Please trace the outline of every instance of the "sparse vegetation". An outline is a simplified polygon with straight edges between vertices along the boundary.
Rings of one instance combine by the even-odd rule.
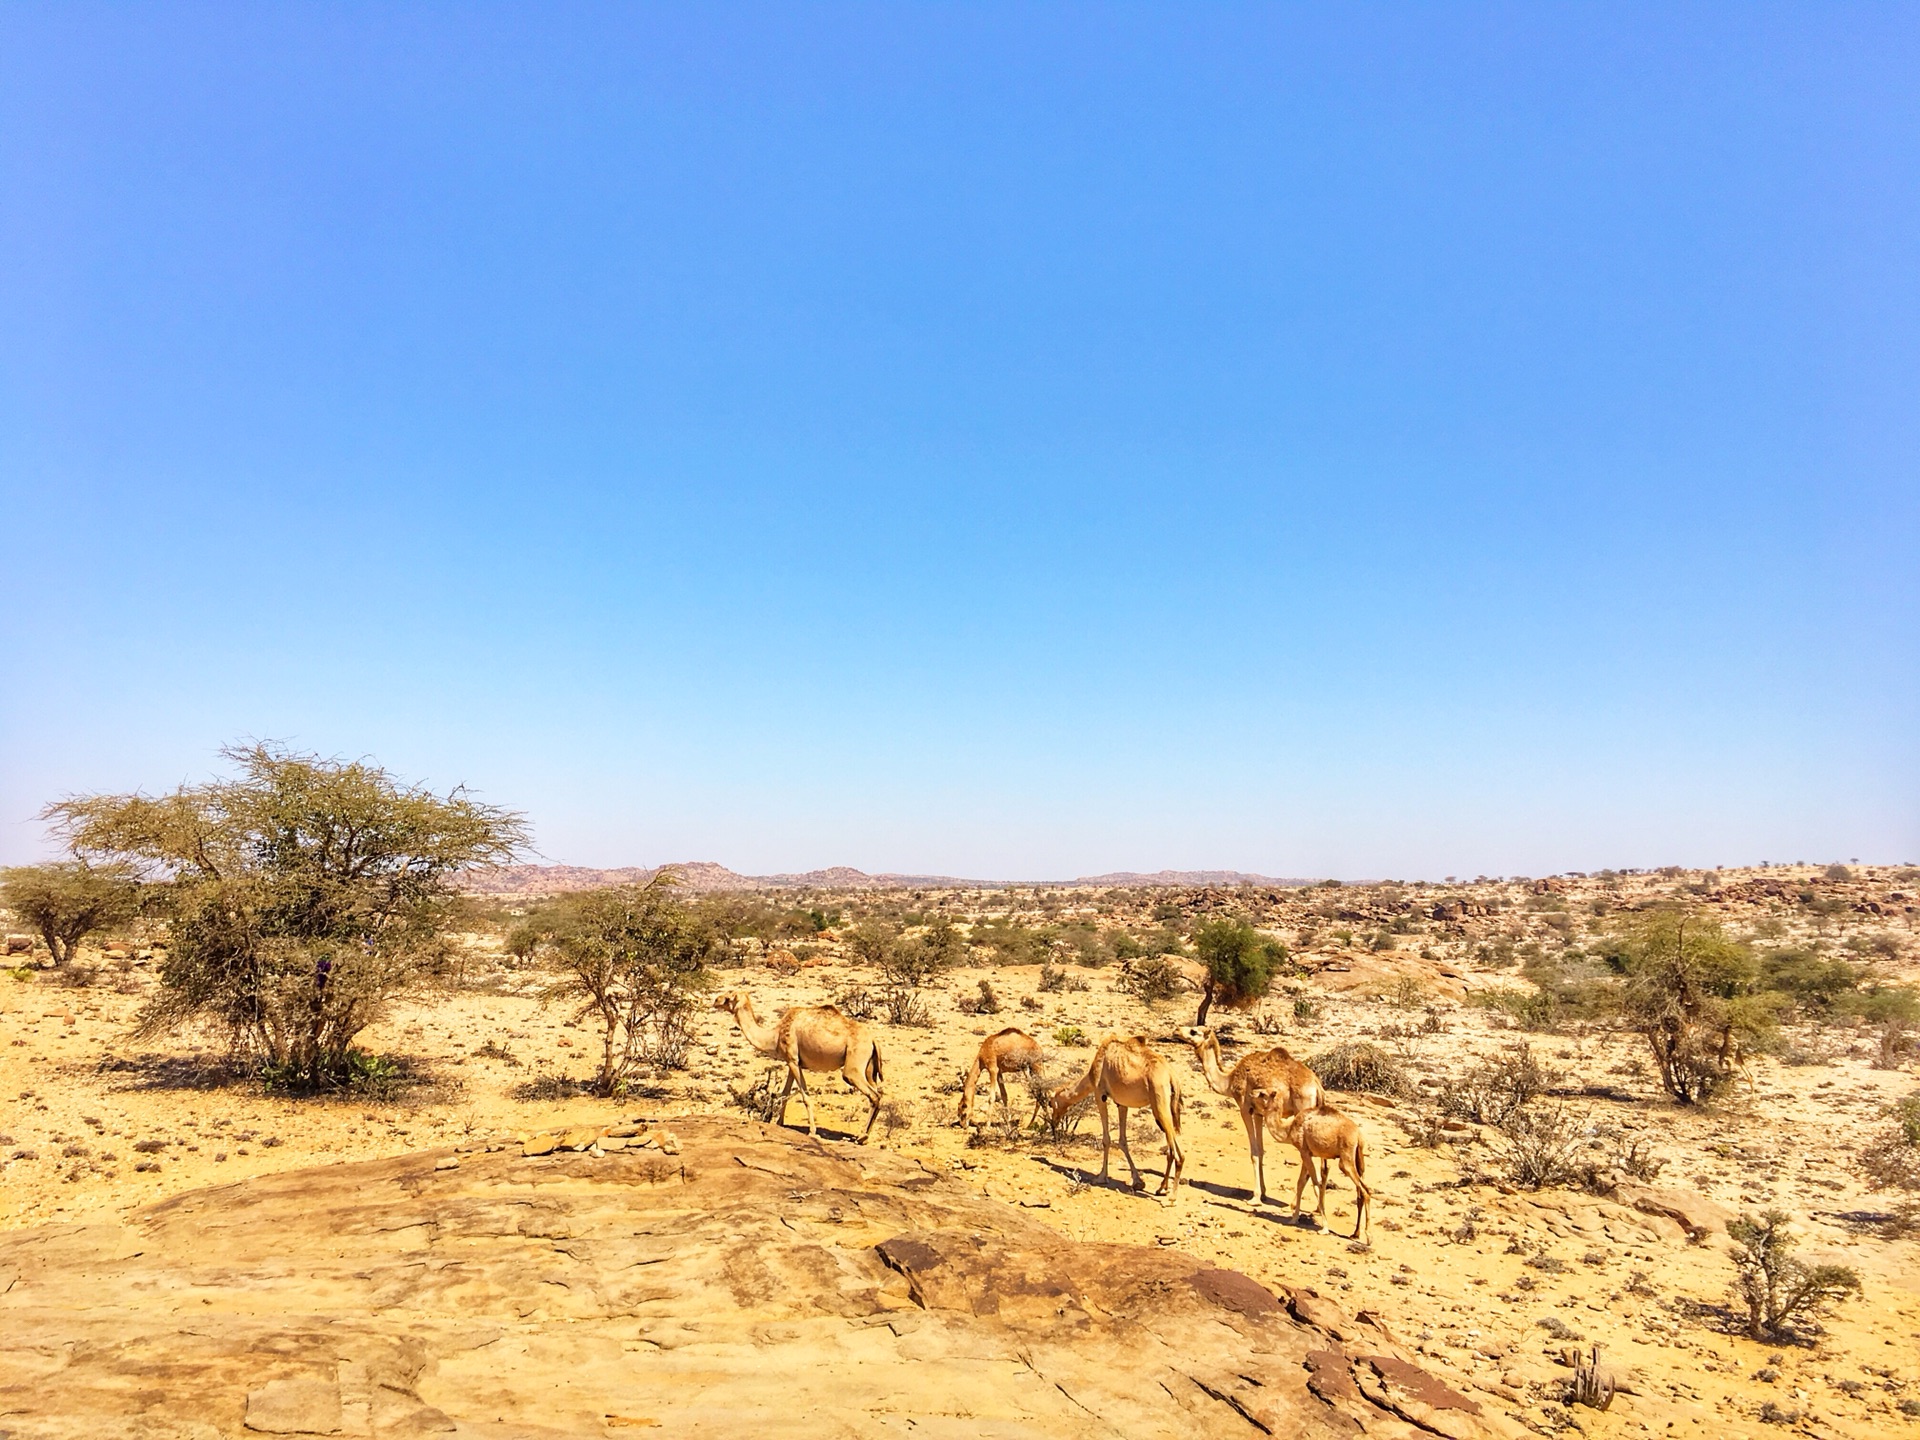
[[[131,920],[138,908],[138,889],[133,872],[122,863],[93,864],[81,860],[0,870],[0,903],[37,931],[58,968],[73,964],[80,943],[90,935]]]
[[[1844,1297],[1862,1291],[1861,1278],[1854,1268],[1830,1264],[1806,1266],[1790,1253],[1796,1242],[1789,1232],[1789,1218],[1780,1210],[1768,1209],[1756,1217],[1744,1216],[1728,1224],[1728,1236],[1734,1243],[1733,1259],[1736,1269],[1735,1294],[1747,1312],[1749,1336],[1758,1340],[1795,1340]]]
[[[593,1087],[600,1095],[620,1095],[637,1065],[647,1063],[661,1071],[682,1068],[691,1036],[689,1021],[694,995],[705,982],[708,966],[722,944],[720,937],[674,900],[669,876],[658,876],[649,885],[612,888],[566,897],[544,911],[539,950],[554,978],[545,997],[577,1002],[576,1020],[592,1014],[602,1028],[601,1062]]]
[[[91,796],[60,802],[43,812],[78,856],[143,874],[169,939],[159,992],[140,1018],[139,1034],[151,1036],[200,1020],[217,1026],[233,1046],[291,1084],[312,1088],[350,1082],[354,1040],[394,995],[446,968],[449,922],[457,899],[451,879],[461,868],[510,859],[525,835],[518,816],[478,803],[457,789],[442,797],[401,783],[377,767],[254,745],[223,751],[239,778],[179,789],[165,796]]]
[[[1267,995],[1274,975],[1287,959],[1286,947],[1242,919],[1218,919],[1205,922],[1194,935],[1195,947],[1205,975],[1195,1025],[1206,1025],[1211,1007],[1217,1002],[1230,1008],[1246,1008]]]
[[[1326,1087],[1338,1091],[1356,1091],[1398,1098],[1410,1094],[1413,1088],[1402,1066],[1383,1048],[1366,1042],[1351,1042],[1338,1045],[1313,1057],[1310,1067]]]

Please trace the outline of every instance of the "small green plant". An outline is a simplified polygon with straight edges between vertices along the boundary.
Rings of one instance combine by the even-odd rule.
[[[27,966],[18,966],[10,968],[8,972],[15,981],[25,983],[32,981],[35,974],[34,968]]]
[[[1796,1242],[1788,1230],[1789,1216],[1771,1208],[1754,1217],[1744,1215],[1727,1226],[1728,1235],[1736,1247],[1732,1256],[1736,1269],[1735,1294],[1747,1310],[1749,1335],[1758,1340],[1789,1340],[1798,1338],[1800,1326],[1809,1326],[1845,1297],[1863,1289],[1859,1273],[1851,1267],[1829,1264],[1807,1266],[1789,1254]]]
[[[1064,1025],[1056,1029],[1053,1034],[1054,1042],[1063,1047],[1083,1047],[1089,1043],[1086,1036],[1080,1027],[1073,1025]]]

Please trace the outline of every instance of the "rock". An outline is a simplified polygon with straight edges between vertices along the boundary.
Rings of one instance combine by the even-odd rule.
[[[436,1161],[435,1167],[436,1171],[446,1171],[460,1168],[460,1160],[455,1156],[445,1156]]]
[[[1611,1198],[1642,1213],[1666,1218],[1679,1224],[1690,1239],[1698,1241],[1718,1231],[1723,1232],[1732,1212],[1694,1192],[1674,1188],[1660,1188],[1621,1183],[1614,1191]]]
[[[568,1129],[560,1138],[556,1148],[574,1151],[586,1151],[596,1144],[602,1133],[601,1128],[589,1126],[581,1126]]]
[[[551,1153],[560,1146],[561,1137],[554,1135],[544,1135],[528,1138],[523,1142],[521,1154],[525,1157],[543,1156]]]
[[[680,1151],[680,1141],[673,1131],[663,1129],[657,1133],[657,1141],[660,1149],[667,1155],[678,1155]]]
[[[1025,1212],[884,1150],[846,1154],[742,1119],[681,1119],[657,1149],[613,1151],[594,1164],[521,1165],[518,1150],[462,1157],[460,1169],[432,1170],[417,1155],[268,1174],[159,1201],[115,1224],[55,1225],[0,1232],[0,1272],[21,1277],[0,1294],[0,1405],[14,1434],[45,1440],[180,1436],[195,1424],[222,1434],[587,1435],[607,1433],[610,1417],[693,1438],[772,1433],[809,1440],[900,1431],[909,1415],[925,1433],[983,1437],[1178,1436],[1182,1440],[1246,1440],[1260,1429],[1307,1440],[1399,1433],[1402,1423],[1457,1440],[1509,1433],[1381,1334],[1304,1290],[1284,1301],[1258,1281],[1167,1247],[1075,1242]],[[212,1283],[218,1299],[185,1318],[181,1298]]]
[[[246,1429],[273,1434],[338,1434],[342,1428],[342,1402],[337,1380],[296,1378],[271,1381],[246,1395],[244,1422]]]

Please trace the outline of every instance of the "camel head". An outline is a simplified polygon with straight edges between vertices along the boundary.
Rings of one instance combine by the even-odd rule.
[[[1212,1026],[1186,1026],[1178,1032],[1186,1043],[1193,1047],[1197,1055],[1202,1055],[1210,1049],[1217,1059],[1219,1055],[1218,1033]]]
[[[717,1011],[723,1011],[737,1016],[743,1008],[751,1012],[751,999],[748,991],[742,988],[725,991],[715,996],[711,1007]]]

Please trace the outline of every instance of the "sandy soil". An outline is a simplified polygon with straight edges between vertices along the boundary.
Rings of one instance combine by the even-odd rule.
[[[1461,1003],[1468,991],[1517,981],[1471,959],[1490,936],[1535,934],[1538,913],[1511,910],[1432,925],[1384,953],[1358,949],[1323,917],[1303,954],[1320,972],[1299,987],[1316,1012],[1300,1019],[1287,996],[1268,1003],[1279,1033],[1256,1037],[1248,1015],[1223,1017],[1229,1042],[1284,1045],[1307,1057],[1342,1039],[1371,1038],[1392,1048],[1415,1078],[1436,1079],[1524,1039],[1564,1075],[1565,1103],[1590,1119],[1641,1132],[1665,1166],[1653,1185],[1679,1188],[1731,1212],[1774,1204],[1794,1215],[1804,1256],[1857,1266],[1867,1286],[1810,1346],[1762,1346],[1729,1331],[1724,1313],[1733,1272],[1723,1234],[1693,1242],[1676,1221],[1578,1191],[1521,1192],[1471,1175],[1493,1171],[1497,1138],[1466,1130],[1434,1146],[1426,1106],[1340,1096],[1366,1132],[1375,1203],[1371,1246],[1351,1244],[1352,1190],[1336,1185],[1325,1230],[1293,1225],[1288,1206],[1252,1207],[1245,1136],[1230,1100],[1212,1093],[1174,1032],[1193,1017],[1191,998],[1149,1007],[1113,990],[1111,969],[1075,971],[1087,990],[1040,995],[1036,966],[953,970],[933,992],[931,1028],[880,1026],[890,1106],[871,1143],[948,1168],[1073,1237],[1169,1244],[1275,1285],[1313,1285],[1352,1311],[1372,1311],[1444,1375],[1543,1432],[1781,1434],[1780,1416],[1805,1434],[1845,1436],[1920,1433],[1920,1420],[1897,1407],[1920,1396],[1920,1243],[1883,1235],[1884,1198],[1863,1187],[1854,1159],[1894,1101],[1915,1091],[1914,1071],[1873,1069],[1865,1037],[1843,1030],[1794,1037],[1802,1064],[1756,1060],[1753,1087],[1712,1110],[1683,1110],[1655,1093],[1637,1039],[1598,1031],[1522,1036],[1496,1011]],[[580,1124],[736,1110],[731,1095],[767,1073],[724,1015],[705,1013],[690,1068],[622,1101],[537,1097],[543,1077],[587,1075],[597,1039],[530,995],[533,977],[493,970],[488,988],[407,1003],[364,1038],[369,1049],[406,1058],[434,1081],[392,1100],[290,1100],[230,1078],[192,1041],[133,1045],[124,1037],[152,981],[150,970],[123,960],[77,988],[35,970],[0,976],[0,1207],[7,1227],[79,1222],[236,1177]],[[1159,1040],[1185,1084],[1188,1186],[1171,1205],[1125,1188],[1125,1162],[1114,1154],[1115,1184],[1100,1185],[1097,1118],[1064,1143],[956,1124],[958,1077],[984,1034],[1020,1024],[1047,1043],[1055,1070],[1085,1067],[1091,1048],[1054,1043],[1055,1030],[1142,1032]],[[836,959],[786,975],[755,962],[723,979],[751,987],[760,1010],[830,1000],[858,978]],[[1609,1364],[1631,1370],[1633,1389],[1605,1413],[1565,1408],[1564,1350],[1599,1343]],[[865,1121],[865,1102],[828,1079],[816,1099],[823,1129],[845,1136]],[[1149,1121],[1132,1126],[1135,1154],[1157,1185],[1163,1149]],[[1914,916],[1891,903],[1865,921],[1910,943]],[[985,976],[1007,1006],[999,1016],[958,1012]],[[1270,1149],[1269,1185],[1290,1196],[1295,1161]],[[1431,887],[1415,904],[1484,893],[1485,887]],[[1365,908],[1366,893],[1349,888],[1338,903]],[[1782,907],[1752,906],[1756,923]],[[1911,974],[1910,947],[1893,968]]]

